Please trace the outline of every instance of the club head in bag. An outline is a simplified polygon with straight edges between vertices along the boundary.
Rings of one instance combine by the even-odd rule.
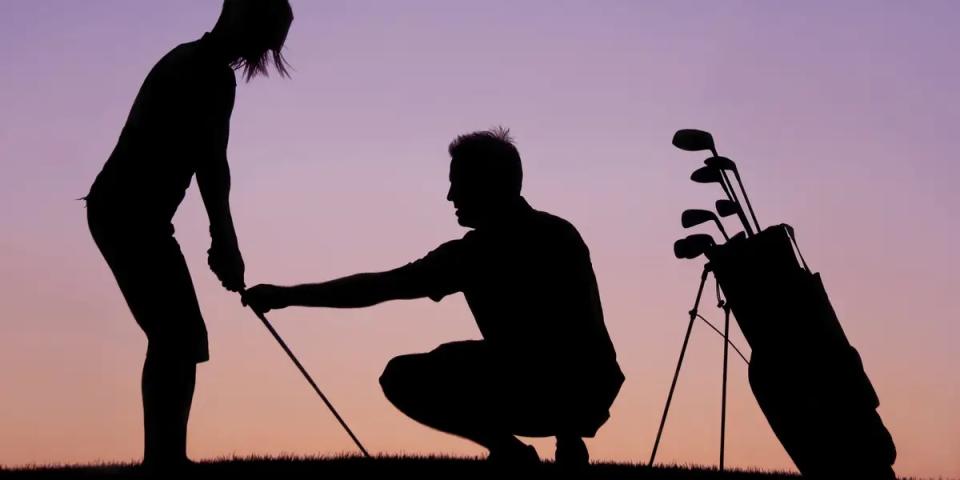
[[[740,207],[734,202],[730,200],[726,199],[721,199],[716,201],[715,206],[718,213],[720,217],[725,218],[734,215],[739,215],[740,211]]]
[[[735,162],[727,157],[717,156],[713,156],[704,161],[705,165],[714,167],[723,172],[728,171],[732,171],[736,178],[743,196],[744,201],[758,232],[762,230],[762,229],[756,217]]]
[[[687,151],[700,151],[709,150],[716,156],[716,152],[714,140],[711,134],[705,131],[693,129],[682,129],[674,133],[672,144],[678,148]]]
[[[737,167],[734,161],[726,157],[720,156],[712,156],[714,157],[707,158],[704,162],[705,165],[713,167],[722,170],[737,171]]]
[[[725,240],[730,240],[722,224],[717,216],[714,212],[708,210],[692,209],[683,211],[681,218],[681,225],[685,228],[691,228],[698,225],[709,222],[714,222],[723,236]]]
[[[704,254],[709,249],[716,245],[713,239],[710,235],[704,234],[695,234],[679,240],[674,243],[674,253],[677,258],[682,259],[694,259]]]
[[[718,183],[725,186],[720,172],[721,171],[713,167],[705,166],[694,171],[691,175],[690,179],[697,183]]]
[[[715,220],[718,217],[712,212],[707,210],[695,209],[684,210],[681,217],[681,223],[684,228],[691,228],[695,226]]]

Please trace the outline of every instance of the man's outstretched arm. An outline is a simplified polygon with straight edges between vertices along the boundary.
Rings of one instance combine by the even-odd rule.
[[[371,306],[390,300],[421,298],[429,295],[423,284],[411,275],[405,275],[403,268],[386,272],[356,274],[321,283],[296,285],[287,287],[265,284],[257,285],[245,291],[242,298],[243,304],[261,312],[293,306],[344,308],[359,308]]]
[[[462,276],[463,264],[467,254],[463,240],[453,240],[442,245],[419,260],[386,272],[356,274],[321,283],[284,287],[272,285],[258,285],[243,293],[242,302],[261,312],[292,306],[347,308],[367,307],[391,300],[429,297],[436,301],[452,293],[462,290],[463,283]]]

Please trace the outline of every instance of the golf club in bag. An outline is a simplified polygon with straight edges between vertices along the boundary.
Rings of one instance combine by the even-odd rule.
[[[757,233],[751,236],[739,235],[722,244],[698,240],[698,234],[678,241],[674,251],[679,258],[693,258],[702,253],[709,262],[705,267],[684,343],[651,459],[653,463],[702,292],[708,274],[712,272],[725,299],[720,303],[727,314],[732,313],[752,351],[748,368],[749,383],[760,407],[775,434],[803,476],[817,478],[896,479],[892,467],[897,455],[893,440],[876,410],[879,405],[878,396],[866,374],[859,354],[848,341],[828,297],[819,274],[811,271],[800,253],[792,227],[782,224],[763,229],[757,224]],[[686,130],[686,137],[709,141],[709,148],[716,158],[712,137],[707,132]],[[724,201],[725,217],[744,207]],[[698,145],[676,145],[685,150],[699,150]],[[738,172],[737,179],[745,198]],[[723,371],[726,377],[726,352]],[[721,419],[725,423],[725,405]]]

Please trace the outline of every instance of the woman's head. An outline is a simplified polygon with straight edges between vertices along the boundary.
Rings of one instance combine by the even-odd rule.
[[[215,29],[223,34],[230,46],[231,54],[235,56],[234,67],[243,69],[247,81],[258,75],[268,75],[268,68],[271,63],[281,76],[288,76],[287,64],[283,56],[282,51],[289,29],[293,20],[293,12],[288,0],[225,0],[222,12]]]

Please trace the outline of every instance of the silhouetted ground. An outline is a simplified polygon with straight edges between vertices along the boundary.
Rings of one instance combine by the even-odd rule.
[[[510,471],[496,468],[483,460],[441,457],[380,457],[373,459],[354,457],[320,458],[298,458],[251,458],[205,461],[198,464],[190,473],[189,478],[268,478],[272,479],[321,478],[395,478],[459,480],[488,479],[506,475],[510,478],[572,478],[571,472],[562,471],[550,462],[528,471]],[[592,479],[671,480],[675,479],[760,480],[799,479],[797,475],[775,472],[728,471],[722,474],[716,470],[692,467],[661,467],[653,468],[628,464],[594,464],[584,471],[577,473],[575,477]],[[133,465],[96,465],[92,466],[63,466],[37,467],[15,470],[0,470],[0,477],[7,479],[111,479],[142,478],[146,476]],[[178,477],[187,478],[187,474]]]

